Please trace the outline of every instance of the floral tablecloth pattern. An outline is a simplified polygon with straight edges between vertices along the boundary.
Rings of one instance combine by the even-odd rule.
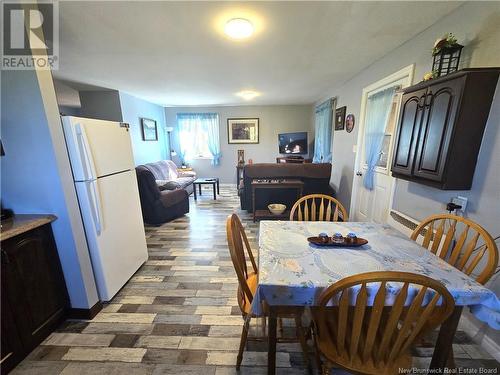
[[[479,319],[488,323],[492,328],[500,329],[500,301],[494,293],[389,226],[372,223],[354,222],[339,223],[325,222],[303,222],[261,221],[259,236],[259,284],[253,304],[253,313],[261,314],[261,303],[264,299],[269,305],[280,305],[307,306],[314,305],[324,288],[348,276],[371,271],[395,271],[410,272],[428,276],[443,283],[455,299],[456,306],[469,306],[472,313]],[[315,236],[324,231],[330,235],[338,231],[344,235],[350,232],[368,240],[368,244],[358,248],[326,248],[313,245],[307,241],[307,237]],[[378,285],[371,284],[368,289],[370,302],[370,297],[374,298]],[[389,294],[397,295],[398,285],[394,284],[388,287],[395,290]],[[410,292],[407,303],[413,297]]]

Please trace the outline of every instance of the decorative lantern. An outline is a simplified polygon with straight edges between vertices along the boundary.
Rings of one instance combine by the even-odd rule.
[[[454,47],[442,48],[438,53],[433,55],[433,63],[432,70],[436,73],[438,77],[443,76],[458,70],[461,53],[463,46],[457,43]]]
[[[457,40],[451,32],[436,41],[432,52],[433,58],[433,62],[432,71],[434,78],[447,75],[458,70],[461,53],[463,46],[457,43]]]

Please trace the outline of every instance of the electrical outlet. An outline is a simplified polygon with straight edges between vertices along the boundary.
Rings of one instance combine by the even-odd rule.
[[[454,203],[461,206],[461,208],[456,211],[461,211],[463,214],[465,211],[467,206],[468,198],[461,196],[456,196],[458,197],[454,197],[450,200]]]

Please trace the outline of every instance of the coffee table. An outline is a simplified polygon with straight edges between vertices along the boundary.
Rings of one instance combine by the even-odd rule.
[[[196,201],[197,199],[197,187],[198,185],[198,190],[200,197],[202,194],[202,185],[212,185],[213,193],[213,199],[216,200],[216,195],[219,194],[219,178],[213,177],[211,178],[200,178],[196,179],[193,183],[194,200]]]

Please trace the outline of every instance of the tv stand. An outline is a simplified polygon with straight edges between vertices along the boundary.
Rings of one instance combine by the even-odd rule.
[[[276,161],[278,164],[283,163],[295,163],[299,164],[306,163],[311,163],[312,161],[312,159],[305,159],[305,158],[301,156],[289,155],[291,156],[282,157],[278,157],[277,156]]]

